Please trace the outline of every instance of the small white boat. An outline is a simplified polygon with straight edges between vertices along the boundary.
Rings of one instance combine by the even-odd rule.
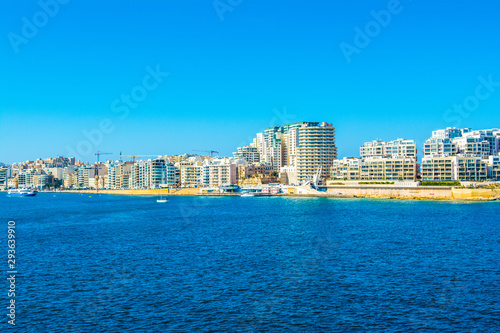
[[[251,193],[245,193],[240,195],[242,196],[240,197],[254,197],[255,195]]]
[[[168,202],[168,200],[164,198],[163,199],[161,187],[160,189],[160,197],[156,200],[158,204],[159,203],[164,203]]]
[[[37,192],[29,189],[23,188],[19,189],[12,189],[8,190],[8,195],[11,196],[21,197],[28,196],[36,196]]]

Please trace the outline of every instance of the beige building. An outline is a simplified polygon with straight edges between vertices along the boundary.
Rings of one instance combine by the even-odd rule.
[[[448,157],[442,156],[440,157],[425,157],[422,159],[421,170],[421,177],[423,181],[450,181],[454,180],[453,167],[453,157]]]
[[[208,160],[204,161],[204,165],[202,167],[202,185],[205,186],[216,187],[224,185],[231,185],[237,183],[237,166],[228,159],[217,159],[209,161]]]
[[[32,185],[33,187],[42,188],[48,183],[53,183],[54,181],[54,177],[52,174],[48,175],[47,173],[43,172],[39,173],[37,173],[32,176]]]
[[[75,171],[73,166],[71,167],[65,167],[63,171],[63,175],[64,185],[65,188],[78,187],[78,175]]]
[[[107,174],[106,187],[110,189],[125,189],[129,188],[129,184],[130,176],[132,168],[132,162],[119,162],[117,163],[107,163]]]
[[[345,158],[341,160],[335,160],[332,165],[330,179],[335,180],[372,181],[416,181],[418,170],[418,165],[415,159],[411,158],[372,158],[363,160],[358,158]]]
[[[244,184],[263,184],[274,183],[278,181],[278,179],[275,175],[274,168],[270,165],[263,163],[253,163],[255,164],[238,165],[238,177],[239,183]]]
[[[180,171],[180,178],[181,186],[186,187],[194,187],[201,186],[203,183],[201,178],[202,176],[202,171],[203,163],[200,159],[195,161],[193,160],[183,161],[178,164]]]
[[[485,181],[488,177],[488,164],[487,160],[483,160],[479,157],[456,156],[440,157],[424,157],[422,161],[421,176],[423,181],[433,181],[431,180],[440,181]]]

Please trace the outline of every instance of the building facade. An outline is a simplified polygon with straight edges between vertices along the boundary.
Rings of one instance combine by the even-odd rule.
[[[333,161],[337,159],[337,149],[335,145],[335,128],[330,124],[325,122],[321,123],[309,122],[301,125],[298,131],[297,164],[297,180],[301,183],[308,181],[321,169],[321,173],[319,179],[321,183],[330,176],[330,172]]]
[[[367,142],[362,146],[360,148],[360,155],[362,159],[375,157],[398,158],[412,158],[417,160],[417,148],[414,140],[398,139],[388,142],[380,140],[375,140],[371,142]]]
[[[367,159],[353,158],[346,158],[334,161],[332,166],[330,179],[335,180],[364,181],[416,181],[419,168],[419,166],[414,158],[390,158],[376,157]]]
[[[421,172],[422,181],[486,181],[488,178],[488,161],[480,158],[481,157],[465,156],[436,156],[432,157],[424,157],[422,161]]]

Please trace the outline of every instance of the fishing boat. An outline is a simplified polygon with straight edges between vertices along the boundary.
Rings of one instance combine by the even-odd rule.
[[[12,189],[8,190],[8,195],[14,197],[27,197],[36,196],[37,192],[29,189],[23,188],[19,189]]]
[[[240,197],[254,197],[255,195],[251,193],[245,193],[240,195],[242,196]]]

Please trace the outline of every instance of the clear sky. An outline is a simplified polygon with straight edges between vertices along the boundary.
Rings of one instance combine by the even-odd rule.
[[[117,160],[120,150],[125,154],[174,154],[213,149],[229,156],[239,146],[250,143],[255,134],[268,126],[297,121],[327,121],[335,125],[339,156],[359,156],[359,145],[374,139],[392,140],[400,137],[415,140],[420,149],[433,130],[450,126],[481,128],[500,127],[500,1],[468,1],[404,0],[398,1],[326,0],[217,0],[109,1],[51,0],[34,1],[2,0],[0,4],[0,162],[11,163],[42,157],[76,155],[84,161],[95,161],[92,153],[98,150],[115,154],[106,156]],[[466,103],[466,109],[452,107]]]

